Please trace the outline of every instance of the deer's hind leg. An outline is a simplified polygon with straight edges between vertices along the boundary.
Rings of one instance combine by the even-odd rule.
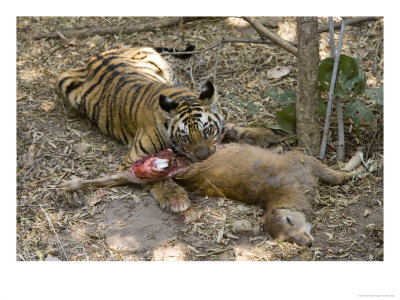
[[[335,170],[327,166],[321,162],[317,159],[309,156],[297,151],[293,151],[293,153],[291,153],[293,162],[300,161],[304,164],[310,167],[312,175],[317,177],[328,183],[335,185],[341,184],[345,181],[350,179],[361,172],[363,168],[361,164],[361,160],[355,164],[352,165],[350,169],[348,166],[349,164],[346,165],[345,169],[349,170],[347,171]],[[359,151],[355,155],[359,155]],[[351,169],[357,169],[352,171]]]

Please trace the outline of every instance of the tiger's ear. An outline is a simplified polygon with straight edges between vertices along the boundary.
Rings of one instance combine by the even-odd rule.
[[[166,96],[161,94],[159,98],[159,104],[161,108],[167,112],[169,112],[174,109],[177,108],[178,104],[179,103],[174,102],[173,100]]]
[[[214,87],[211,81],[207,81],[203,87],[202,88],[200,94],[199,99],[202,100],[203,104],[210,105],[208,104],[212,104],[213,100],[212,97],[214,93]]]

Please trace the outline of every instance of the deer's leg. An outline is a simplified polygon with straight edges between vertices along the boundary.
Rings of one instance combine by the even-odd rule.
[[[129,171],[121,171],[123,172],[118,172],[111,175],[105,176],[100,178],[88,180],[78,179],[71,180],[63,183],[59,186],[72,191],[82,189],[88,187],[101,187],[114,186],[121,185],[129,183],[141,183],[142,181],[136,177],[136,181]]]

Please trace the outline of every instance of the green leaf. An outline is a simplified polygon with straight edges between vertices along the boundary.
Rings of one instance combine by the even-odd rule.
[[[339,65],[338,67],[338,71],[339,71],[343,74],[349,78],[351,78],[357,76],[358,76],[358,65],[357,61],[353,58],[342,54],[340,57]]]
[[[359,58],[358,57],[354,57],[356,58],[352,58],[356,61],[358,67],[360,67],[360,63],[361,63]]]
[[[227,94],[225,97],[229,99],[233,102],[234,105],[239,105],[239,101],[236,96],[235,94],[229,93],[231,94]]]
[[[345,96],[352,92],[360,94],[364,91],[366,79],[364,72],[359,66],[359,63],[354,59],[350,57],[345,55],[341,55],[338,67],[335,89],[335,94]],[[320,63],[318,78],[320,83],[319,87],[321,91],[329,92],[332,77],[334,61],[333,58],[327,58]]]
[[[327,109],[327,105],[320,99],[319,98],[318,105],[318,112],[320,116],[325,116],[326,114]]]
[[[290,105],[275,113],[275,116],[278,123],[284,130],[294,133],[295,132],[296,124],[296,108],[295,103],[290,104]]]
[[[277,89],[278,88],[271,88],[269,89],[264,91],[264,95],[268,96],[274,100],[276,101],[275,99],[279,98],[279,93]]]
[[[375,101],[376,105],[377,104],[383,105],[383,83],[380,87],[376,88],[367,89],[365,90],[365,94],[370,98]]]
[[[296,91],[292,89],[286,89],[281,93],[280,94],[276,88],[271,88],[263,92],[265,95],[271,98],[280,105],[285,105],[293,103],[296,101]]]
[[[228,94],[224,96],[227,98],[233,100],[235,99],[236,101],[236,95],[231,93]]]
[[[320,83],[319,87],[321,91],[325,91],[328,92],[329,90],[331,80],[334,61],[333,58],[329,58],[322,60],[319,67],[318,76],[319,83]]]
[[[247,109],[249,114],[258,114],[260,110],[259,109],[257,105],[256,106],[253,102],[243,99],[244,100],[237,99],[236,95],[235,95],[231,93],[229,95],[228,93],[225,97],[231,100],[234,105],[237,106],[242,107]]]
[[[362,120],[366,120],[369,124],[370,125],[372,124],[373,116],[372,111],[364,104],[358,99],[356,99],[356,100],[348,104],[344,112],[345,116],[350,117],[351,117],[353,122],[356,124],[357,128],[360,126]]]
[[[294,136],[292,137],[287,140],[286,141],[287,144],[289,145],[295,143],[297,141],[297,137]]]
[[[270,129],[277,130],[283,130],[283,128],[278,124],[267,124],[266,127]]]
[[[355,94],[360,95],[365,91],[366,81],[366,76],[364,71],[360,68],[358,68],[358,73],[359,71],[358,77],[359,79],[355,84],[353,91]]]

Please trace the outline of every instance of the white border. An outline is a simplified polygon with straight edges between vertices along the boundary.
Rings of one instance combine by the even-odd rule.
[[[399,264],[398,244],[399,228],[397,220],[399,198],[393,188],[399,185],[396,158],[397,151],[399,110],[398,82],[398,25],[395,5],[372,1],[283,1],[263,3],[259,1],[233,1],[217,3],[213,1],[96,1],[89,2],[71,0],[67,1],[16,1],[14,5],[6,2],[3,6],[1,46],[2,70],[2,102],[6,107],[1,121],[3,136],[2,150],[3,174],[7,174],[3,180],[3,191],[1,214],[1,243],[0,252],[2,281],[0,295],[9,294],[5,299],[116,299],[120,298],[147,299],[163,298],[216,299],[297,299],[360,299],[359,295],[373,294],[378,295],[395,295],[394,299],[400,298],[400,291],[397,283]],[[369,15],[385,16],[385,158],[385,253],[384,262],[238,262],[234,263],[210,262],[160,263],[156,262],[138,263],[77,262],[61,263],[15,262],[15,159],[15,130],[16,60],[15,17],[24,15],[148,15],[152,16],[173,15],[201,15],[205,16],[236,15],[352,15],[356,16]]]

